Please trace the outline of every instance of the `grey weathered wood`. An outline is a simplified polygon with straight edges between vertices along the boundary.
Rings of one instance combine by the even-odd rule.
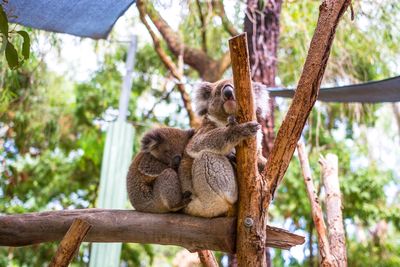
[[[343,223],[341,195],[339,183],[338,170],[338,157],[334,154],[328,153],[325,158],[321,156],[319,162],[321,164],[323,181],[326,193],[326,210],[329,238],[330,249],[335,262],[335,266],[342,267],[347,267],[347,257],[345,237],[345,232]]]
[[[229,218],[225,217],[209,219],[196,217],[180,214],[155,214],[143,213],[131,210],[86,209],[69,210],[10,215],[0,216],[0,246],[21,246],[61,240],[72,223],[74,219],[79,218],[91,224],[92,228],[84,240],[88,242],[106,242],[147,243],[182,246],[192,251],[206,249],[234,253],[235,249],[236,227],[236,218]],[[285,249],[304,243],[304,237],[297,235],[276,227],[268,227],[266,246]]]

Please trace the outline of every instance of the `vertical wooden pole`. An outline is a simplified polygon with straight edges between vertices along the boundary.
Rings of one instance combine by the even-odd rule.
[[[265,266],[266,262],[265,244],[266,236],[266,214],[261,207],[262,199],[262,181],[257,169],[257,151],[256,138],[255,137],[245,141],[236,148],[237,166],[239,193],[238,209],[237,232],[236,246],[238,261],[238,266]],[[231,56],[235,94],[238,107],[237,121],[240,123],[256,120],[249,62],[246,32],[229,40],[229,45]]]
[[[75,254],[84,238],[91,227],[90,224],[80,219],[75,219],[63,239],[62,239],[54,257],[48,267],[61,267],[68,266],[72,260]]]

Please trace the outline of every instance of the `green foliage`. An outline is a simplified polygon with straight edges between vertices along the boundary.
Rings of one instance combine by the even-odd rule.
[[[10,69],[15,69],[21,66],[25,60],[29,59],[30,53],[30,38],[27,32],[23,30],[16,31],[14,30],[9,31],[9,28],[7,15],[4,10],[2,5],[0,3],[0,30],[2,41],[1,49],[0,50],[0,54],[4,53]],[[22,60],[19,56],[14,44],[11,42],[15,35],[20,35],[23,39],[21,47]]]
[[[390,241],[379,245],[379,246],[372,243],[373,242],[363,243],[358,242],[355,240],[348,240],[347,244],[348,252],[348,266],[360,267],[367,266],[392,267],[400,266],[400,246],[397,238],[397,241],[391,237]]]
[[[393,0],[387,0],[377,3],[358,1],[353,1],[355,13],[355,20],[351,21],[349,12],[345,13],[341,22],[338,26],[329,61],[324,77],[324,83],[331,84],[345,84],[387,78],[396,74],[395,66],[398,59],[399,47],[394,44],[400,41],[398,24],[391,20],[399,14],[400,7],[398,2]],[[316,25],[320,3],[316,1],[291,1],[283,3],[281,18],[281,30],[279,48],[279,69],[278,74],[284,85],[294,86],[299,79],[314,29]]]

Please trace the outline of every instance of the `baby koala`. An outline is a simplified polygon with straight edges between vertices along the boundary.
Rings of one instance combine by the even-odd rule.
[[[187,191],[183,193],[177,171],[184,151],[187,144],[194,133],[194,129],[185,130],[167,127],[154,129],[146,133],[141,141],[141,150],[135,157],[131,163],[127,177],[127,189],[130,202],[136,210],[144,212],[159,213],[163,213],[177,211],[185,207],[190,201],[191,192]]]

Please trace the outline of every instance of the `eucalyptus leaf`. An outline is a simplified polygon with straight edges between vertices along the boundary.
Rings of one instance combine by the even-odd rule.
[[[22,56],[23,54],[24,59],[28,59],[30,55],[30,38],[27,32],[22,30],[21,31],[17,31],[17,33],[23,37],[22,52]]]
[[[12,43],[8,42],[7,43],[5,53],[6,53],[6,57],[8,64],[11,69],[18,67],[19,63],[18,54],[15,48]]]
[[[8,21],[7,16],[3,9],[2,5],[0,5],[0,30],[3,35],[7,38],[8,38]]]
[[[9,41],[5,38],[4,38],[1,44],[0,49],[0,55],[2,55],[6,48],[6,46],[8,42]]]

